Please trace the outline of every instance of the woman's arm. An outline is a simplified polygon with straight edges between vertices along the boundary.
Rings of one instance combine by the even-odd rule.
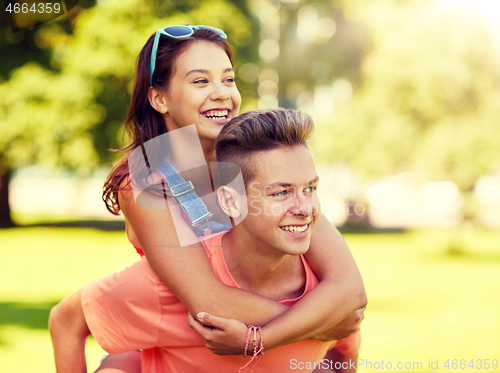
[[[340,234],[322,216],[313,235],[312,254],[309,258],[313,268],[321,279],[321,283],[281,317],[274,319],[289,308],[271,300],[243,290],[229,287],[222,284],[214,275],[201,243],[181,248],[176,234],[193,234],[183,222],[174,229],[174,219],[181,220],[174,211],[171,215],[168,205],[164,210],[145,209],[137,206],[130,190],[120,193],[120,205],[138,240],[152,268],[159,277],[179,298],[193,315],[204,312],[239,320],[246,324],[264,325],[271,321],[264,329],[267,349],[309,337],[326,329],[356,310],[364,301],[364,292],[359,273]],[[329,273],[332,269],[339,272],[333,275]],[[164,200],[151,202],[167,204]]]
[[[366,297],[363,284],[358,270],[344,240],[338,231],[328,221],[325,217],[321,216],[312,237],[311,247],[307,254],[309,262],[322,281],[286,312],[265,325],[263,329],[266,350],[307,338],[311,338],[323,340],[336,340],[345,338],[359,330],[359,326],[363,318],[363,312],[366,305]],[[205,346],[218,355],[237,354],[242,348],[235,343],[240,335],[246,330],[245,326],[236,320],[222,318],[212,314],[203,315],[203,324],[215,327],[216,329],[203,328],[190,317],[189,324],[205,341]]]
[[[131,190],[125,190],[120,193],[120,206],[138,241],[151,267],[162,281],[174,292],[193,316],[202,311],[219,315],[224,317],[237,319],[246,324],[253,323],[263,325],[289,308],[271,300],[249,292],[222,284],[214,274],[204,249],[200,243],[181,247],[177,235],[195,236],[176,210],[170,210],[165,200],[154,197],[146,193],[141,194],[141,206],[149,205],[157,206],[161,203],[165,204],[166,209],[146,209],[137,205]]]

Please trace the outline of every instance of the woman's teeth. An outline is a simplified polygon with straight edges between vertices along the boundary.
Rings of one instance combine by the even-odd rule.
[[[309,225],[307,224],[308,225],[300,226],[281,226],[280,228],[283,230],[294,233],[299,233],[303,232],[307,229]]]
[[[228,110],[210,110],[204,113],[204,114],[207,118],[212,119],[226,119],[228,115]]]

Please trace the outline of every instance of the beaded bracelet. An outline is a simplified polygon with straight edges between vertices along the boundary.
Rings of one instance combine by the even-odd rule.
[[[246,337],[245,348],[244,352],[244,356],[245,358],[247,357],[247,353],[249,344],[250,337],[252,328],[253,328],[253,325],[249,326],[248,327]]]
[[[257,357],[257,359],[251,371],[252,373],[260,358],[260,356],[265,354],[264,353],[263,334],[260,326],[249,325],[251,326],[248,326],[246,338],[244,356],[246,359],[248,350],[250,339],[251,334],[253,334],[253,354],[251,359],[245,365],[240,368],[238,373],[241,373],[241,370],[244,369]],[[257,346],[257,331],[259,332],[260,338],[259,346]]]
[[[260,338],[259,349],[257,353],[261,355],[264,355],[264,351],[263,336],[262,330],[260,326],[257,327],[260,334]]]

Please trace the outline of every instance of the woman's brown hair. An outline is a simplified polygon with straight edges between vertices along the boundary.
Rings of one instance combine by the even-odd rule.
[[[128,145],[118,150],[126,153],[122,159],[115,165],[105,181],[103,189],[103,199],[108,210],[113,214],[118,215],[120,210],[118,195],[121,190],[129,187],[129,178],[128,155],[136,148],[148,141],[167,132],[162,114],[153,109],[149,103],[148,94],[150,83],[150,57],[155,34],[153,34],[148,40],[139,54],[136,65],[136,71],[130,108],[127,115],[125,126],[125,130],[131,141]],[[205,41],[213,43],[223,49],[233,65],[232,53],[227,42],[216,33],[208,29],[197,29],[191,37],[179,39],[161,36],[157,52],[156,65],[152,80],[152,85],[161,90],[167,90],[174,70],[175,63],[180,54],[187,49],[189,45],[196,41]]]

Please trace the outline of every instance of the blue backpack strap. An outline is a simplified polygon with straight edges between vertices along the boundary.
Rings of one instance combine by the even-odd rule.
[[[209,222],[213,214],[209,211],[204,203],[194,190],[194,187],[191,181],[187,181],[182,177],[168,160],[164,158],[156,170],[163,178],[167,183],[171,193],[176,199],[187,216],[192,225],[196,230],[197,236],[209,235],[215,233],[231,229],[231,227],[225,225],[217,222]]]

